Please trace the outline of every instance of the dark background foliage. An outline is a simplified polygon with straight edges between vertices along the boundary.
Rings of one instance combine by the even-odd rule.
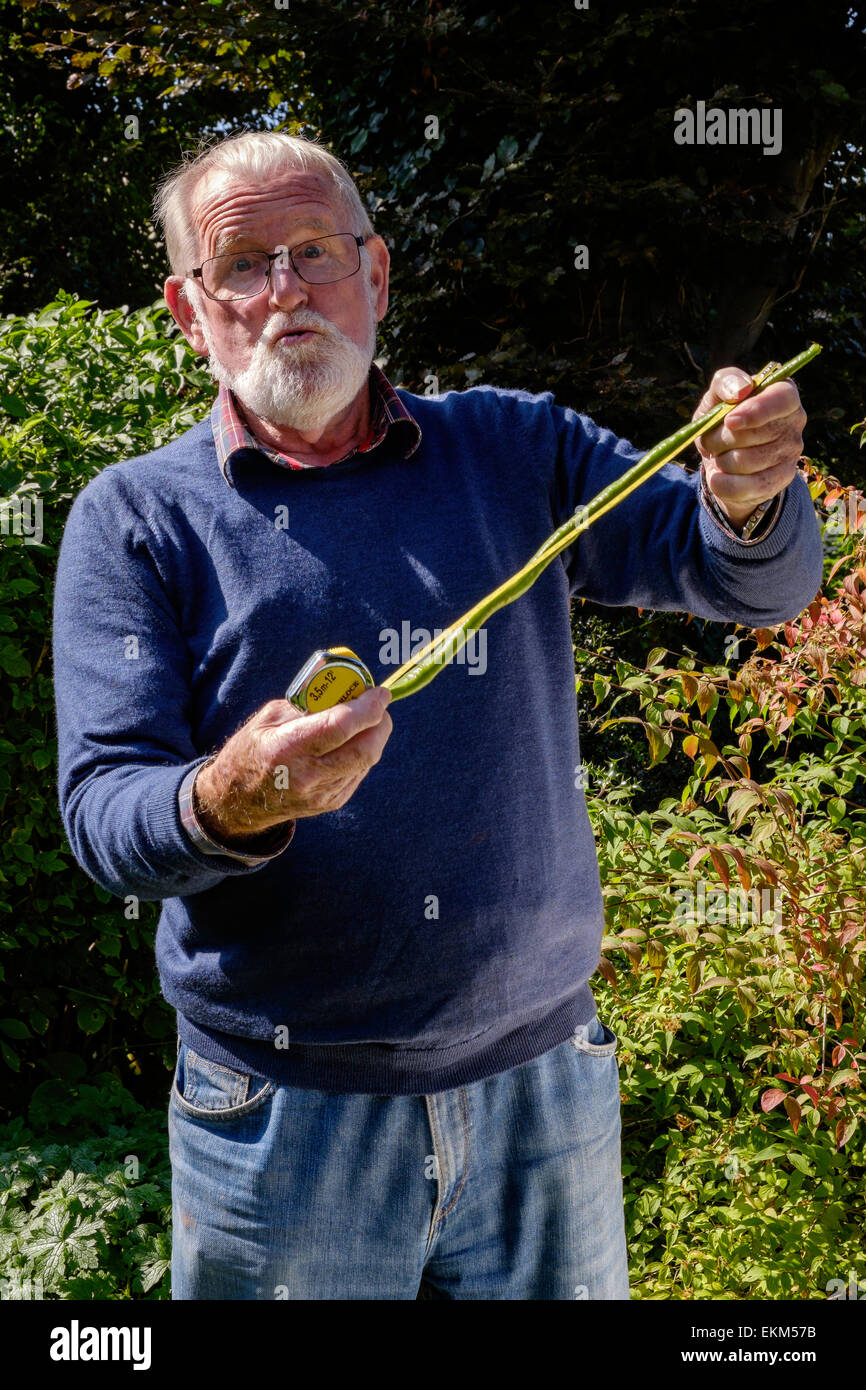
[[[7,306],[31,309],[65,287],[110,305],[148,303],[161,283],[158,252],[145,216],[155,172],[172,163],[193,132],[268,121],[322,136],[352,167],[394,252],[394,300],[384,332],[392,373],[417,389],[429,373],[451,387],[479,380],[553,390],[638,442],[662,431],[672,409],[691,410],[697,384],[716,366],[735,360],[751,370],[772,355],[783,360],[810,338],[833,337],[807,388],[826,412],[852,406],[863,364],[863,133],[866,126],[866,53],[862,7],[830,0],[808,27],[773,3],[594,4],[584,11],[558,0],[532,6],[308,0],[284,9],[254,8],[240,0],[143,6],[26,0],[17,22],[6,8],[7,42],[15,44],[6,99],[31,129],[18,165],[29,203],[4,257]],[[674,112],[701,99],[712,105],[782,108],[784,148],[775,156],[747,146],[679,146],[673,139]],[[828,420],[828,443],[845,450],[846,433]],[[589,268],[574,269],[574,246],[588,246]],[[123,137],[128,114],[139,116],[139,139]],[[44,252],[26,241],[33,227],[47,234]]]

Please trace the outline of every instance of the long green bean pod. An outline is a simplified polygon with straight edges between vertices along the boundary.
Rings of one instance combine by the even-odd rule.
[[[511,603],[528,589],[549,563],[600,517],[610,510],[702,434],[713,428],[741,402],[722,402],[706,414],[684,426],[650,450],[626,473],[603,489],[587,503],[577,508],[572,517],[555,530],[522,568],[478,603],[383,682],[392,692],[392,702],[414,693],[430,682],[441,668],[452,661],[476,630],[495,612]],[[783,365],[771,362],[752,378],[754,386],[748,400],[773,383],[787,379],[816,357],[823,347],[813,342],[809,348]]]

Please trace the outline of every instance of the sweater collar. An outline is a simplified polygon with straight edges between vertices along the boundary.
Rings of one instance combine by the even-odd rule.
[[[367,440],[359,446],[354,446],[337,462],[341,463],[359,453],[369,452],[380,445],[389,433],[399,437],[399,446],[405,460],[415,453],[421,441],[421,428],[381,369],[373,362],[368,376],[371,407],[371,429]],[[314,468],[257,440],[246,426],[232,391],[221,384],[210,415],[217,455],[223,477],[229,486],[235,487],[232,475],[235,456],[244,451],[253,450],[263,454],[280,467],[295,470]]]

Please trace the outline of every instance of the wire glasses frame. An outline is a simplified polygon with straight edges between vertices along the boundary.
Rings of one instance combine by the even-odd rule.
[[[319,284],[336,282],[356,274],[361,267],[360,248],[370,238],[347,233],[336,233],[317,238],[308,239],[289,250],[285,248],[269,253],[261,251],[231,252],[209,258],[188,273],[199,280],[206,296],[218,302],[226,302],[253,297],[263,292],[269,283],[273,262],[287,256],[296,274],[307,283]],[[345,245],[350,239],[354,246],[357,262],[353,268],[325,278],[312,278],[299,267],[294,255],[306,247],[338,239]],[[213,279],[208,268],[219,262],[225,264],[234,259],[240,259],[244,256],[265,258],[265,264],[260,267],[262,278],[256,289],[243,293],[224,295],[215,294],[208,288],[205,277]]]

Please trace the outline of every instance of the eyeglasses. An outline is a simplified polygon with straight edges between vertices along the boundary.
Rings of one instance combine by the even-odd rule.
[[[348,234],[332,234],[303,242],[290,250],[282,248],[272,253],[257,251],[232,252],[211,257],[189,273],[200,280],[204,292],[209,298],[223,302],[253,297],[263,291],[269,281],[273,262],[280,260],[284,267],[287,259],[299,277],[306,282],[318,284],[335,282],[355,274],[361,268],[360,248],[368,238]]]

